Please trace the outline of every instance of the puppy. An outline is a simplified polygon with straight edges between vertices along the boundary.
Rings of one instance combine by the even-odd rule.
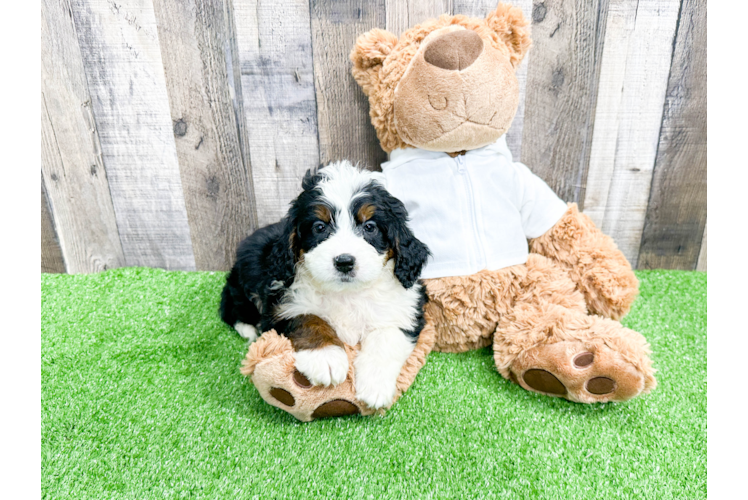
[[[302,183],[302,193],[293,201],[286,217],[278,223],[259,229],[239,245],[236,263],[227,278],[220,306],[222,319],[252,342],[259,332],[274,329],[290,338],[296,352],[296,368],[315,385],[337,385],[345,380],[348,372],[348,359],[342,344],[362,345],[355,364],[357,398],[375,409],[390,405],[396,392],[396,380],[424,325],[423,308],[427,300],[424,288],[417,279],[429,255],[428,248],[408,229],[406,208],[380,184],[381,174],[353,167],[349,162],[343,161],[307,172]]]

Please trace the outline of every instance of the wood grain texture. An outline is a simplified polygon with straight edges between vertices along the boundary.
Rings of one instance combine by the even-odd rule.
[[[452,0],[386,0],[385,4],[385,24],[380,27],[394,34],[399,38],[406,30],[427,20],[438,17],[443,14],[452,14]]]
[[[212,0],[153,0],[171,113],[171,117],[196,267],[200,270],[227,270],[234,263],[237,243],[257,228],[251,173],[244,160],[232,89],[231,33],[224,2]],[[241,108],[240,120],[245,120]]]
[[[564,0],[556,2],[534,2],[532,14],[532,28],[533,46],[528,68],[522,147],[522,160],[564,200],[582,204],[587,173],[605,28],[608,0]]]
[[[41,154],[43,182],[46,186],[46,196],[53,214],[60,249],[69,273],[88,273],[121,266],[125,264],[107,178],[102,160],[97,129],[91,113],[91,103],[76,33],[68,1],[42,0]]]
[[[610,0],[606,28],[606,33],[602,58],[589,166],[585,190],[584,211],[598,226],[602,227],[615,161],[617,139],[620,123],[623,86],[626,73],[626,62],[635,25],[638,0]]]
[[[704,230],[702,241],[697,263],[696,270],[706,272],[707,270],[707,225],[705,225]]]
[[[154,13],[150,0],[105,1],[101,0],[73,0],[72,10],[102,149],[103,156],[126,265],[195,270],[195,264],[181,183]]]
[[[515,72],[519,83],[519,104],[510,128],[506,134],[507,144],[515,161],[522,161],[522,139],[524,127],[526,89],[528,65],[534,51],[532,47]],[[478,17],[485,18],[487,14],[495,10],[499,0],[454,0],[454,14],[461,14],[471,17]],[[522,10],[526,19],[531,22],[533,0],[514,0],[505,2],[518,7]]]
[[[707,213],[707,11],[705,3],[694,0],[683,0],[673,54],[649,200],[641,240],[638,267],[642,269],[696,269],[702,244],[702,236],[705,230]]]
[[[617,61],[626,67],[619,99],[612,171],[610,165],[603,162],[592,166],[590,170],[601,168],[606,173],[593,175],[596,186],[607,176],[610,181],[601,228],[605,233],[611,235],[633,266],[637,266],[641,237],[647,208],[667,86],[673,47],[673,40],[680,5],[679,0],[659,0],[655,2],[638,2],[635,23],[628,41],[625,61]],[[595,199],[602,200],[602,196],[597,195]]]
[[[378,170],[381,163],[388,158],[380,146],[374,130],[369,121],[368,101],[352,77],[349,55],[357,37],[372,29],[385,27],[385,0],[338,0],[332,1],[312,0],[311,19],[314,62],[314,77],[317,101],[320,159],[323,163],[345,159]]]
[[[66,269],[53,221],[51,217],[43,177],[41,180],[41,273],[65,273]]]
[[[309,2],[300,0],[294,0],[280,3],[272,0],[234,0],[234,9],[244,105],[259,224],[264,225],[276,222],[287,213],[290,201],[300,193],[301,180],[306,170],[317,166],[320,161],[317,126],[317,110],[314,83]]]

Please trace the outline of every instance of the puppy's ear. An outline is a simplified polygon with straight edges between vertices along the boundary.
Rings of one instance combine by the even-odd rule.
[[[314,189],[322,178],[320,171],[327,165],[319,164],[316,168],[312,168],[308,169],[304,176],[302,180],[302,190],[306,192]]]
[[[295,265],[298,261],[300,256],[300,242],[296,228],[296,224],[292,216],[292,210],[281,222],[282,226],[282,235],[274,244],[268,259],[271,275],[278,277],[283,277],[284,282],[289,285],[295,274]]]
[[[406,289],[412,287],[418,279],[430,253],[426,245],[416,238],[408,228],[403,224],[400,232],[400,237],[395,239],[395,275],[401,283]]]
[[[378,29],[374,29],[360,36],[350,54],[350,58],[353,63],[352,73],[354,78],[361,87],[364,93],[368,96],[378,83],[380,76],[380,70],[385,59],[396,45],[398,40],[396,36],[384,30]]]
[[[406,289],[412,287],[418,279],[425,264],[430,254],[428,247],[414,236],[407,224],[408,216],[407,211],[401,201],[393,197],[382,188],[380,188],[388,216],[386,227],[386,234],[394,252],[395,264],[394,274]]]
[[[494,31],[506,45],[510,53],[510,62],[514,68],[518,67],[531,45],[530,31],[528,27],[529,23],[525,18],[520,8],[507,4],[499,3],[495,11],[489,13],[486,19],[486,23],[490,29]]]

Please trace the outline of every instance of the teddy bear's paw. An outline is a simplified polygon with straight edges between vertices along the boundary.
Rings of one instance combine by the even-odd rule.
[[[315,386],[299,370],[294,370],[292,376],[292,382],[276,380],[265,390],[260,390],[261,395],[269,403],[287,411],[300,420],[307,421],[324,418],[361,414],[362,412],[358,405],[351,400],[351,390],[341,385],[330,388]]]
[[[304,351],[294,352],[289,341],[283,348],[272,352],[269,356],[259,359],[251,373],[252,381],[263,399],[268,403],[289,413],[299,420],[306,422],[317,419],[357,414],[369,415],[375,412],[356,399],[354,384],[351,353],[343,351],[346,358],[346,371],[342,373],[342,381],[336,385],[315,385],[312,380],[298,369],[299,355]],[[328,366],[328,374],[332,377],[333,373]],[[335,376],[339,379],[341,375],[336,372]]]
[[[632,363],[623,358],[619,353],[601,343],[588,343],[580,341],[564,341],[530,349],[517,358],[510,368],[510,378],[527,390],[583,403],[618,401],[626,401],[642,393],[645,388],[645,375]]]

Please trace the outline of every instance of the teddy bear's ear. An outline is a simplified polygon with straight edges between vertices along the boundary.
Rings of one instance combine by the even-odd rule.
[[[529,23],[525,18],[520,8],[512,6],[507,4],[499,3],[495,11],[491,12],[486,18],[486,22],[489,28],[493,30],[508,47],[510,52],[510,62],[516,68],[521,62],[528,50],[532,42],[530,36]]]
[[[362,88],[365,94],[368,95],[375,85],[379,75],[379,70],[383,62],[397,43],[397,37],[387,31],[378,29],[373,29],[359,37],[349,57],[353,63],[352,73],[356,81]]]

